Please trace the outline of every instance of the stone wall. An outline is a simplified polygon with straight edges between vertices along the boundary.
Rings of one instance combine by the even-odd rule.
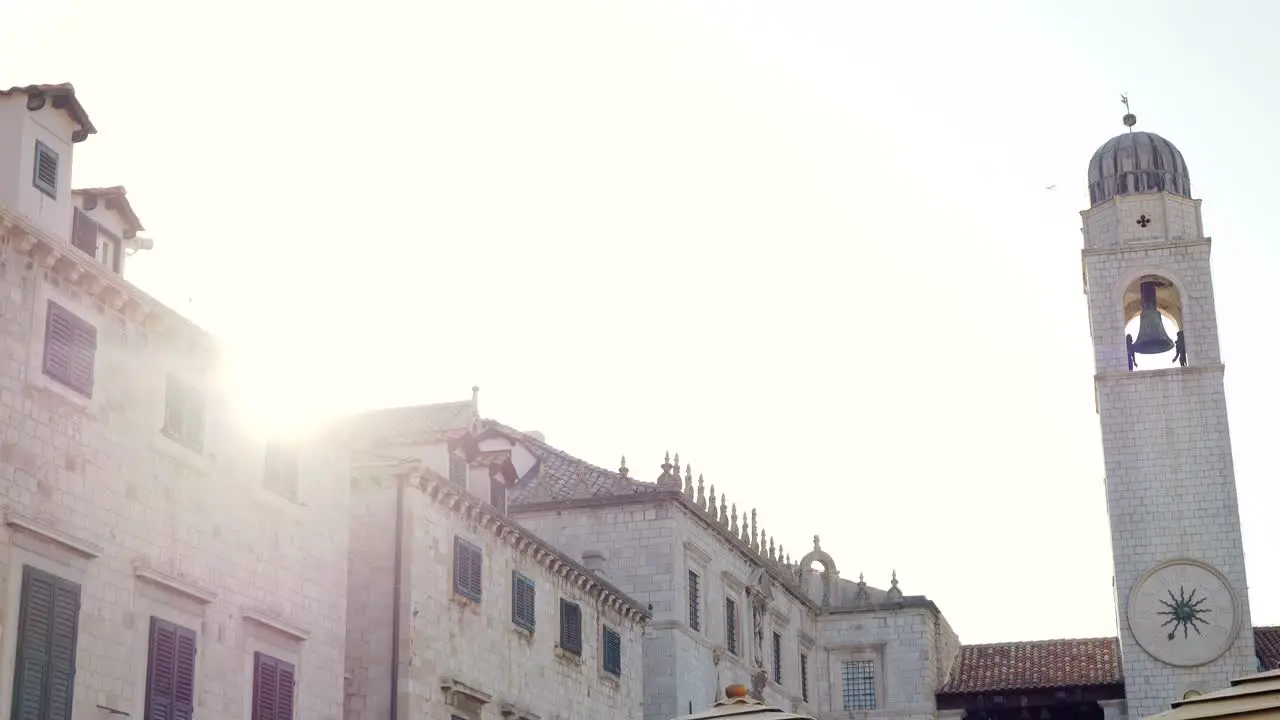
[[[747,551],[688,501],[666,494],[652,498],[621,498],[609,505],[568,503],[555,509],[517,508],[518,520],[572,555],[598,550],[607,556],[606,571],[614,584],[643,603],[653,603],[653,619],[646,634],[645,719],[665,719],[709,707],[731,682],[752,686],[754,645],[748,589],[754,572],[766,561]],[[775,581],[769,609],[765,614],[762,641],[763,665],[768,674],[763,697],[784,708],[804,707],[800,685],[800,649],[811,643],[817,632],[812,610],[796,595]],[[734,598],[737,608],[737,653],[729,652],[725,597]],[[772,639],[775,629],[782,637],[782,684],[773,681]],[[690,571],[698,575],[698,628],[690,627]],[[814,682],[814,666],[809,667],[810,683]],[[810,700],[817,698],[811,685]]]
[[[823,718],[841,718],[860,717],[866,713],[846,711],[842,672],[845,661],[871,660],[875,669],[875,717],[909,720],[933,718],[936,710],[935,693],[944,681],[958,646],[958,641],[936,609],[927,605],[914,607],[886,607],[855,611],[839,610],[818,618],[818,707]]]
[[[634,720],[642,718],[644,609],[595,582],[585,569],[572,567],[529,533],[438,476],[432,480],[411,483],[405,492],[404,594],[405,608],[400,644],[400,717],[463,718],[470,720],[500,720],[505,712],[547,720],[606,717]],[[351,607],[347,663],[353,683],[347,704],[347,720],[385,718],[390,694],[389,657],[389,603],[387,555],[393,546],[395,482],[386,476],[358,477],[352,510],[352,558],[371,558],[369,571],[352,569]],[[480,601],[461,596],[455,589],[455,542],[459,538],[482,550]],[[513,621],[513,572],[532,580],[535,587],[535,621],[532,633]],[[578,657],[560,648],[561,598],[578,604],[582,612],[582,652]],[[605,626],[621,634],[621,675],[610,674],[603,665],[602,644]]]
[[[8,710],[13,687],[23,567],[31,566],[81,584],[73,717],[80,720],[102,717],[99,705],[143,717],[150,619],[154,615],[192,629],[197,635],[195,715],[204,718],[245,718],[250,711],[253,654],[258,649],[297,664],[296,717],[325,720],[340,717],[346,593],[346,504],[349,484],[346,453],[320,438],[299,445],[299,492],[295,503],[263,488],[265,442],[242,429],[225,400],[209,338],[123,282],[82,268],[65,240],[45,237],[35,244],[29,231],[11,225],[0,240],[0,499],[5,517],[0,536],[0,706]],[[51,299],[97,329],[92,393],[86,398],[42,373],[46,312]],[[171,375],[203,393],[205,400],[202,442],[180,442],[164,432],[167,383]]]

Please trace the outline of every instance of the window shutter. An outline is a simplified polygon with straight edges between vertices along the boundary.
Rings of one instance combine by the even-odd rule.
[[[65,381],[70,377],[75,334],[71,321],[70,313],[50,300],[47,307],[44,365],[44,372],[57,380]]]
[[[149,659],[146,720],[172,720],[176,653],[176,627],[171,623],[153,617],[151,623],[151,637]]]
[[[13,709],[14,720],[43,720],[44,692],[49,673],[49,639],[52,623],[54,599],[54,586],[53,577],[27,567],[24,571],[21,604]]]
[[[480,548],[460,538],[455,536],[454,559],[454,585],[455,593],[479,602],[482,598],[482,569],[483,555]]]
[[[482,580],[483,576],[482,571],[483,555],[481,550],[477,547],[473,546],[469,548],[469,554],[470,570],[469,575],[471,582],[469,589],[476,600],[479,601],[482,595]]]
[[[94,363],[97,346],[97,328],[50,300],[47,307],[45,344],[43,370],[45,374],[87,397],[91,397],[94,385]]]
[[[605,671],[617,676],[621,676],[621,662],[622,642],[620,633],[605,626],[603,633],[603,664]]]
[[[72,245],[78,249],[92,257],[96,257],[98,248],[98,225],[83,210],[75,209],[73,218]]]
[[[580,605],[561,598],[561,630],[560,645],[562,649],[575,655],[581,655],[582,651],[581,620],[581,612]]]
[[[490,483],[490,505],[505,514],[508,506],[507,497],[507,486],[501,478],[497,477],[492,477]]]
[[[94,388],[94,363],[96,355],[97,343],[96,327],[76,317],[75,330],[75,351],[72,356],[71,375],[74,388],[78,389],[87,396],[91,396]]]
[[[296,675],[294,665],[281,660],[276,660],[278,681],[275,720],[292,720],[294,712],[294,704]]]
[[[182,390],[171,376],[166,383],[164,430],[173,433],[179,433],[182,419]]]
[[[58,155],[43,143],[37,140],[35,148],[35,161],[33,171],[33,185],[51,198],[56,198],[58,181]]]
[[[513,600],[513,622],[518,625],[530,631],[534,631],[536,624],[535,602],[536,588],[534,582],[513,570],[512,576]]]
[[[80,596],[80,586],[29,566],[24,569],[19,629],[18,666],[15,676],[12,716],[17,720],[70,720],[73,696]]]
[[[260,652],[255,652],[254,694],[252,720],[291,720],[293,700],[292,696],[293,666]],[[287,699],[283,698],[281,691],[283,687],[282,678],[287,673],[289,682]]]
[[[173,720],[191,720],[194,712],[194,693],[196,650],[196,636],[194,631],[187,628],[177,627],[176,666],[174,675]]]

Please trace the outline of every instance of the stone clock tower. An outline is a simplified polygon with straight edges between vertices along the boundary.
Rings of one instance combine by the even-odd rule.
[[[1199,200],[1192,199],[1188,169],[1179,150],[1157,134],[1133,131],[1134,115],[1124,116],[1129,130],[1103,144],[1091,158],[1088,174],[1091,208],[1083,212],[1083,270],[1094,350],[1096,402],[1101,424],[1114,565],[1114,586],[1126,686],[1127,716],[1133,720],[1161,712],[1186,695],[1226,687],[1231,679],[1257,671],[1250,615],[1210,265],[1211,240],[1203,234]]]

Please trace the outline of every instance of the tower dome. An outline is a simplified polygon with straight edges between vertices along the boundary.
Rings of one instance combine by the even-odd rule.
[[[1089,164],[1088,179],[1091,206],[1096,206],[1116,196],[1163,191],[1191,198],[1189,173],[1181,152],[1170,142],[1155,133],[1145,132],[1127,132],[1113,138],[1102,145],[1094,154]]]

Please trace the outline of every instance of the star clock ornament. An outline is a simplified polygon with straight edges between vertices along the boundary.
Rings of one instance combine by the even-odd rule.
[[[1136,641],[1148,654],[1169,665],[1188,667],[1206,664],[1218,658],[1229,649],[1239,633],[1238,601],[1228,581],[1220,572],[1206,564],[1191,560],[1175,560],[1158,565],[1147,572],[1131,590],[1128,609],[1129,627]]]

